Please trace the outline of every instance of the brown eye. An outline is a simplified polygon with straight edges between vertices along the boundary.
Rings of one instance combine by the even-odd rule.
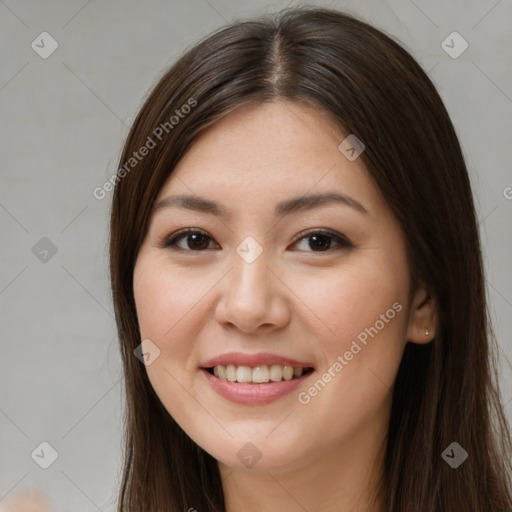
[[[293,244],[296,245],[306,240],[309,240],[306,251],[313,252],[327,252],[340,249],[354,247],[342,234],[329,231],[318,230],[316,231],[304,232],[300,233],[298,241]],[[162,243],[162,247],[193,252],[198,252],[206,250],[210,248],[218,248],[218,245],[212,247],[208,244],[214,240],[204,232],[200,230],[188,228],[171,236]],[[185,246],[180,245],[183,239]]]
[[[303,233],[299,234],[300,239],[293,245],[296,245],[305,240],[309,240],[307,246],[312,250],[309,252],[326,252],[333,250],[332,246],[333,242],[337,245],[334,249],[350,248],[354,246],[341,234],[323,230],[319,231],[318,230],[307,234]]]
[[[213,240],[210,236],[201,231],[193,229],[188,229],[173,236],[165,241],[163,245],[164,247],[168,247],[191,251],[202,251],[209,248],[208,246],[208,242]],[[185,247],[178,245],[184,238],[185,240]]]

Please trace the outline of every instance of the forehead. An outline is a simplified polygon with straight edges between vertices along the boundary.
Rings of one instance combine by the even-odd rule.
[[[159,193],[157,202],[170,194],[194,194],[214,199],[219,202],[249,206],[258,204],[277,203],[280,199],[313,193],[337,192],[357,198],[359,202],[368,204],[368,211],[378,208],[383,199],[360,158],[351,161],[340,151],[339,146],[348,137],[327,113],[308,104],[286,101],[243,105],[207,129],[196,141],[178,163]]]

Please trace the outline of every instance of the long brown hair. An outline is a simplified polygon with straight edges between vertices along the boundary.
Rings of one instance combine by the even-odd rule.
[[[389,36],[353,16],[335,10],[305,7],[288,9],[271,16],[236,23],[219,30],[188,50],[163,76],[148,96],[130,131],[120,160],[111,209],[110,266],[114,304],[124,368],[126,392],[124,462],[118,512],[163,511],[224,511],[224,502],[217,461],[193,442],[166,411],[149,382],[144,365],[134,356],[134,349],[141,343],[132,285],[134,265],[147,228],[152,202],[177,163],[205,128],[243,104],[284,99],[306,102],[329,113],[345,132],[355,134],[367,147],[360,157],[403,228],[407,241],[412,277],[427,284],[439,308],[439,327],[434,340],[426,345],[407,343],[395,384],[385,463],[385,511],[390,512],[508,512],[512,510],[510,429],[500,400],[496,361],[496,343],[488,318],[479,235],[469,178],[459,143],[448,113],[429,78],[407,51]],[[442,453],[455,441],[468,452],[468,459],[455,470],[443,460]],[[146,146],[145,156],[135,159],[134,153]]]

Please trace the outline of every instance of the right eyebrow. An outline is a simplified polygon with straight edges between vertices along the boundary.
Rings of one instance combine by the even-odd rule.
[[[351,197],[344,194],[329,192],[291,198],[283,201],[277,204],[274,211],[276,216],[283,217],[301,211],[309,210],[330,204],[339,204],[353,208],[363,214],[368,214],[368,210],[360,203]],[[210,214],[225,218],[230,218],[233,214],[219,203],[207,198],[191,195],[181,194],[167,197],[157,202],[153,207],[153,211],[163,208],[178,207]]]

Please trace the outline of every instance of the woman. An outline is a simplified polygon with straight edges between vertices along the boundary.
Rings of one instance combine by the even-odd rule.
[[[187,51],[156,85],[136,118],[125,145],[115,181],[111,220],[111,279],[126,382],[126,448],[119,511],[348,510],[446,512],[511,511],[511,439],[492,366],[493,342],[488,323],[479,237],[468,174],[453,126],[434,86],[413,58],[389,37],[360,20],[334,10],[305,8],[284,11],[275,17],[236,23],[217,32]]]

